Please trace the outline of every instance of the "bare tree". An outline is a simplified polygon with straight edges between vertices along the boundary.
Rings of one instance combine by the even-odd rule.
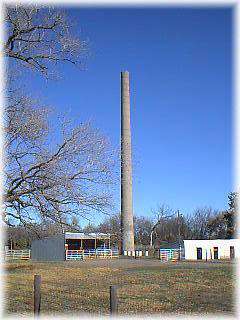
[[[166,237],[166,228],[169,229],[167,225],[169,224],[169,219],[170,219],[175,216],[175,214],[173,210],[168,206],[164,204],[162,205],[158,205],[157,209],[152,209],[152,212],[155,218],[156,222],[153,224],[150,235],[150,246],[153,246],[155,236],[155,240],[159,238],[164,241]]]
[[[35,6],[25,6],[17,5],[6,8],[6,37],[4,46],[5,54],[9,59],[19,62],[25,67],[30,67],[34,70],[40,71],[43,75],[48,75],[55,70],[55,66],[62,62],[68,62],[75,65],[79,65],[83,64],[84,60],[88,53],[88,42],[73,35],[71,24],[62,10],[57,10],[51,7]]]
[[[37,223],[34,225],[32,224],[27,227],[22,225],[8,226],[6,229],[6,242],[10,249],[23,249],[30,246],[31,242],[36,239],[40,239],[62,233],[61,226],[53,221],[44,221],[41,223]],[[77,230],[69,226],[65,226],[66,231],[75,231]]]
[[[210,237],[208,225],[209,221],[218,215],[219,212],[216,210],[214,210],[210,207],[202,207],[204,208],[199,208],[195,210],[189,218],[189,224],[191,232],[191,234],[190,238],[193,239],[209,239]]]
[[[110,187],[113,182],[114,154],[107,139],[89,123],[80,123],[74,124],[64,118],[60,120],[57,134],[49,124],[49,109],[41,106],[24,94],[20,94],[13,83],[13,89],[8,90],[8,96],[4,122],[6,135],[5,140],[6,160],[4,192],[5,218],[9,225],[19,223],[27,227],[36,227],[36,223],[53,221],[62,226],[72,221],[74,217],[81,216],[87,218],[90,213],[97,212],[106,213],[112,205]],[[48,77],[55,69],[60,62],[69,62],[75,65],[82,64],[82,57],[87,53],[87,42],[75,36],[70,23],[63,11],[48,7],[39,7],[35,6],[20,6],[8,7],[6,11],[6,28],[5,55],[8,59],[8,69],[14,65],[18,71],[20,66],[29,67]]]
[[[152,228],[153,228],[153,223],[154,225],[152,218],[148,217],[140,216],[135,216],[134,219],[134,225],[135,237],[135,241],[136,245],[141,246],[149,246]]]
[[[201,233],[200,228],[200,220],[202,223],[202,231],[204,227],[204,229],[207,233],[207,225],[206,208],[195,210],[192,215],[184,215],[176,211],[165,205],[161,205],[152,211],[156,221],[153,226],[151,232],[151,238],[150,245],[159,245],[162,243],[171,242],[175,242],[180,244],[183,239],[193,239]]]
[[[207,232],[209,239],[225,239],[227,235],[227,225],[226,220],[224,216],[225,212],[220,212],[219,214],[210,218],[207,223]]]
[[[6,208],[6,215],[11,218],[9,222],[17,220],[24,224],[46,218],[62,223],[64,217],[76,215],[86,217],[93,210],[100,212],[106,212],[111,203],[110,199],[109,186],[113,181],[114,154],[107,139],[89,123],[79,124],[73,127],[70,122],[62,121],[60,134],[59,138],[53,136],[48,126],[48,112],[46,108],[36,107],[30,99],[15,96],[11,101],[12,105],[7,108],[5,123],[6,123],[6,171],[5,190],[4,197]]]
[[[105,220],[97,226],[97,230],[104,233],[109,233],[112,235],[111,238],[111,243],[114,245],[119,247],[120,249],[121,241],[121,223],[120,214],[115,214],[105,218]]]

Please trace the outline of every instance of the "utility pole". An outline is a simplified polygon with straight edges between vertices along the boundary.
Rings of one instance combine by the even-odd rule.
[[[177,216],[178,232],[178,239],[179,255],[179,260],[181,260],[181,239],[180,224],[180,213],[178,209],[177,212]]]

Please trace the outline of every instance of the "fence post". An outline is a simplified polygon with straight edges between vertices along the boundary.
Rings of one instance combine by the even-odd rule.
[[[38,316],[40,314],[41,300],[41,275],[34,275],[34,316]]]
[[[116,315],[117,313],[117,307],[118,309],[117,300],[117,287],[115,286],[110,286],[110,315]]]

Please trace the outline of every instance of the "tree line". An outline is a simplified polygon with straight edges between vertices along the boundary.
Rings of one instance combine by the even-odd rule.
[[[151,237],[152,233],[152,244],[154,248],[169,243],[177,243],[185,239],[226,239],[233,238],[236,227],[235,221],[237,200],[237,193],[230,193],[228,197],[229,201],[229,208],[225,211],[218,211],[207,207],[196,209],[192,214],[188,215],[177,214],[167,206],[160,206],[152,212],[152,216],[134,216],[134,220],[135,242],[136,246],[144,248],[150,247]],[[96,232],[111,233],[112,245],[119,246],[121,241],[121,223],[120,214],[109,215],[102,223],[95,226],[90,223],[86,227],[81,227],[77,218],[73,218],[70,224],[66,224],[60,225],[53,222],[43,222],[39,224],[35,224],[33,229],[20,226],[8,227],[8,235],[9,245],[12,241],[12,246],[17,249],[29,247],[32,240],[65,232],[82,232],[87,233]]]

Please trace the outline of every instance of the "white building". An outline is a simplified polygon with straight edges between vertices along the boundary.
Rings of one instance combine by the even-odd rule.
[[[225,259],[240,258],[240,239],[217,239],[215,240],[184,240],[185,260],[202,260]]]

